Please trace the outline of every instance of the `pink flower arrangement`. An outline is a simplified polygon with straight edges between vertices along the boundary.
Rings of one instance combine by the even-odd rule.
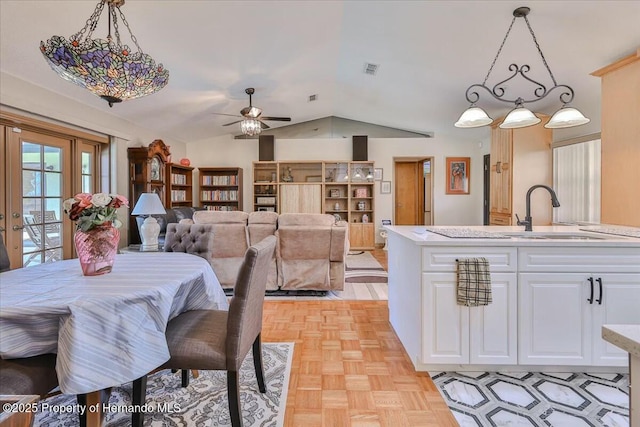
[[[93,194],[87,193],[78,193],[72,198],[66,199],[63,203],[64,210],[71,220],[76,221],[79,229],[85,232],[95,227],[108,223],[112,223],[114,227],[119,227],[123,224],[117,218],[117,214],[116,210],[121,207],[128,207],[129,203],[126,197],[117,194],[97,193]]]

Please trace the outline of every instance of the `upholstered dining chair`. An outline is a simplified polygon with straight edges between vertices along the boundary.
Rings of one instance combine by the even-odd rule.
[[[52,390],[58,386],[58,381],[55,368],[56,362],[56,354],[46,354],[43,355],[25,358],[13,359],[0,359],[0,395],[38,395],[43,398]]]
[[[269,236],[247,250],[237,278],[230,304],[229,311],[217,310],[195,310],[182,313],[168,323],[166,334],[171,359],[159,369],[176,369],[225,370],[227,374],[227,388],[232,427],[242,427],[239,381],[239,371],[242,363],[251,348],[253,352],[254,367],[260,392],[265,394],[266,388],[263,372],[261,338],[263,307],[266,284],[269,268],[276,246],[276,236]],[[141,390],[142,396],[133,396],[136,400],[144,402],[146,377],[135,381],[134,386]]]
[[[10,359],[0,359],[0,395],[37,395],[42,399],[51,393],[58,385],[58,380],[56,370],[56,354],[45,354],[36,356],[24,358]],[[87,419],[86,414],[79,414],[79,419],[81,427],[87,426]],[[77,395],[77,400],[79,404],[86,402],[86,395]]]
[[[0,234],[0,273],[4,271],[6,271],[10,270],[10,262],[7,250],[3,240],[2,234]]]
[[[213,249],[214,229],[212,224],[199,224],[197,225],[174,223],[167,224],[163,248],[165,252],[183,252],[199,256],[210,262],[213,255]],[[189,383],[189,370],[181,370],[182,386],[187,387]],[[198,370],[192,370],[194,378],[198,378]]]

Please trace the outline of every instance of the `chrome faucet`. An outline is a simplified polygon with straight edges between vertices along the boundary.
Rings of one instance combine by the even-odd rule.
[[[537,188],[544,188],[550,193],[551,197],[552,207],[559,207],[560,205],[555,192],[551,187],[544,185],[539,184],[533,186],[527,191],[526,196],[526,215],[524,221],[521,221],[516,213],[517,225],[521,226],[525,226],[525,231],[532,231],[532,219],[530,210],[531,198],[531,193]]]

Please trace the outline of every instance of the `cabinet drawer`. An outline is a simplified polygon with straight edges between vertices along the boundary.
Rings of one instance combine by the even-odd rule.
[[[509,215],[502,215],[490,214],[490,225],[494,225],[509,226],[511,225],[511,216]]]
[[[620,273],[627,273],[640,272],[640,250],[636,248],[616,248],[612,247],[602,248],[577,248],[529,247],[518,249],[518,264],[520,272],[592,272],[603,273],[607,272]]]
[[[516,271],[517,263],[517,252],[516,248],[507,248],[503,247],[495,248],[489,247],[447,248],[428,248],[426,247],[422,249],[422,272],[429,272],[439,271],[446,272],[452,272],[456,271],[456,259],[465,258],[484,257],[489,261],[491,272],[512,272]]]

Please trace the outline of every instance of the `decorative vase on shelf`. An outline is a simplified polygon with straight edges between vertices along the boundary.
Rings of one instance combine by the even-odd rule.
[[[120,235],[118,228],[112,226],[111,222],[107,222],[103,224],[96,226],[87,231],[77,230],[74,236],[75,245],[84,276],[93,276],[111,273],[117,251]]]

